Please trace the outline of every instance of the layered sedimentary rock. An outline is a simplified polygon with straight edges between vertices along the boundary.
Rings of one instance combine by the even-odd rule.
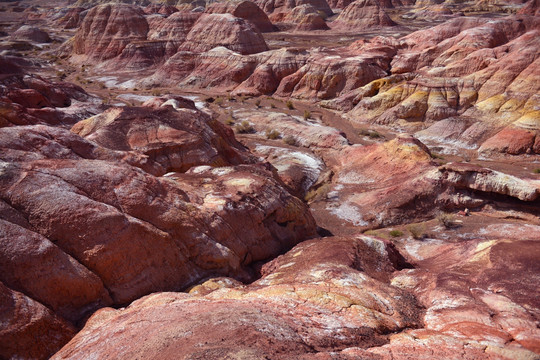
[[[68,9],[64,15],[57,20],[57,23],[65,29],[74,29],[79,27],[87,12],[87,10],[81,7],[76,7]]]
[[[386,271],[390,272],[403,266],[389,245],[375,239],[364,237],[360,238],[331,238],[303,243],[286,254],[265,265],[262,278],[249,286],[238,286],[231,282],[220,281],[222,287],[204,296],[214,286],[209,282],[193,289],[192,295],[168,293],[157,294],[141,299],[123,311],[105,309],[94,315],[84,330],[54,358],[84,356],[92,351],[99,351],[99,357],[115,351],[117,358],[128,358],[137,353],[150,358],[159,352],[161,357],[216,357],[239,356],[243,358],[313,358],[314,354],[340,350],[351,346],[366,347],[380,346],[387,341],[386,333],[419,326],[421,310],[412,296],[389,285]],[[147,334],[146,340],[127,348],[120,346],[126,339],[140,333]],[[98,350],[93,345],[106,337],[112,340]],[[120,326],[130,330],[120,335],[117,331]],[[159,350],[158,343],[165,345],[168,350],[164,352]],[[207,326],[208,322],[215,325],[210,331]],[[155,326],[161,323],[159,332]],[[188,330],[191,336],[183,336]],[[165,323],[160,319],[168,319]]]
[[[87,116],[96,110],[96,106],[91,103],[93,99],[80,87],[67,83],[54,83],[34,75],[28,74],[21,68],[8,59],[0,57],[1,71],[4,73],[0,82],[0,127],[17,125],[42,124],[62,125],[68,126]]]
[[[281,0],[258,0],[256,2],[260,8],[264,10],[267,14],[278,13],[286,13],[297,6],[308,4],[312,6],[317,10],[322,12],[328,16],[332,15],[333,13],[328,4],[325,0],[302,0],[298,1],[294,0],[289,0],[285,1]]]
[[[327,30],[329,29],[323,17],[317,10],[316,8],[309,4],[304,4],[296,7],[286,14],[279,22],[295,25],[295,30],[299,31],[320,30]]]
[[[441,211],[447,211],[455,209],[478,208],[487,204],[497,205],[495,194],[507,196],[522,201],[522,205],[527,209],[526,201],[533,209],[540,196],[540,181],[520,178],[474,165],[455,163],[438,166],[433,161],[430,153],[426,146],[413,137],[403,135],[391,141],[362,147],[353,146],[343,151],[340,164],[336,168],[331,187],[327,191],[327,201],[320,204],[330,216],[318,217],[322,227],[334,227],[341,223],[343,233],[360,228],[371,228],[428,219]]]
[[[418,123],[434,126],[419,133],[423,140],[440,138],[441,130],[446,133],[456,126],[463,127],[461,131],[448,136],[443,140],[458,142],[468,147],[476,147],[508,126],[511,127],[498,137],[510,140],[505,134],[514,130],[524,135],[514,138],[519,144],[489,145],[490,151],[496,148],[509,153],[535,152],[534,142],[538,129],[536,110],[538,87],[537,19],[529,17],[512,18],[490,21],[480,18],[459,18],[430,29],[416,32],[401,39],[391,65],[392,76],[379,79],[344,96],[333,103],[338,107],[352,110],[349,114],[358,120],[418,129]]]
[[[74,58],[80,61],[85,61],[98,62],[110,59],[118,56],[127,45],[133,41],[146,40],[147,34],[149,29],[148,24],[141,9],[133,5],[117,4],[106,4],[96,6],[89,11],[76,33],[73,44],[73,50]]]
[[[367,236],[331,237],[302,243],[263,267],[261,279],[247,286],[226,278],[211,279],[191,289],[189,293],[163,293],[150,295],[121,310],[104,309],[95,314],[80,333],[53,358],[58,359],[96,355],[103,357],[113,354],[120,359],[141,355],[147,357],[159,356],[163,358],[226,357],[288,359],[292,356],[301,359],[339,358],[344,359],[431,359],[435,357],[449,359],[534,359],[539,334],[534,324],[538,308],[537,301],[526,296],[534,294],[538,273],[534,260],[537,255],[536,243],[540,239],[526,236],[511,240],[486,234],[489,238],[449,243],[431,240],[418,252],[421,240],[406,239],[397,245],[403,255],[390,242]],[[526,278],[524,282],[517,283],[500,275],[509,273]],[[135,343],[130,341],[134,336],[142,340]],[[209,330],[207,323],[215,324]]]
[[[368,30],[373,28],[397,25],[386,13],[376,0],[356,0],[347,6],[332,24],[332,28],[347,30]]]
[[[19,292],[11,290],[0,282],[0,293],[2,322],[0,324],[0,356],[7,359],[12,358],[47,358],[51,356],[75,335],[76,331],[73,326],[55,314],[45,306]]]
[[[242,18],[250,22],[261,32],[269,32],[277,30],[272,24],[265,13],[253,2],[249,1],[234,1],[232,2],[221,2],[210,4],[205,11],[207,13],[214,13],[218,14],[229,13],[237,17]]]
[[[262,52],[268,50],[266,43],[259,30],[247,21],[229,14],[205,14],[199,19],[188,34],[185,41],[179,49],[194,52],[204,52],[219,46],[222,46],[244,55]]]
[[[78,123],[72,131],[46,126],[14,126],[0,129],[1,164],[0,189],[0,208],[2,235],[0,239],[0,281],[9,288],[6,292],[13,298],[32,297],[32,305],[25,308],[22,316],[15,307],[5,314],[10,318],[32,317],[37,325],[1,328],[10,342],[5,356],[28,354],[32,357],[46,358],[73,335],[72,325],[100,307],[127,303],[151,292],[167,290],[179,290],[205,277],[220,274],[248,280],[253,274],[249,264],[275,256],[304,239],[315,236],[315,224],[306,206],[287,192],[268,167],[260,164],[235,141],[231,131],[194,108],[192,102],[171,98],[149,103],[152,107],[128,108],[112,108],[102,114]],[[29,346],[25,345],[31,335],[49,342],[38,351],[39,342]],[[12,290],[26,294],[18,296]]]

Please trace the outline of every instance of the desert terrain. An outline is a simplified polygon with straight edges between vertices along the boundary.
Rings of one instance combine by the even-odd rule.
[[[418,359],[540,359],[540,0],[335,0],[177,1],[23,0],[0,2],[0,359],[344,359],[395,360]]]

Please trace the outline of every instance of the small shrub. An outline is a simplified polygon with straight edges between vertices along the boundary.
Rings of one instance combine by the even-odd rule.
[[[289,99],[286,103],[286,107],[290,110],[293,110],[295,108],[293,104]]]
[[[393,237],[399,237],[403,235],[403,232],[399,230],[393,230],[388,233]]]
[[[270,106],[273,110],[274,109],[276,108],[276,105],[273,103],[271,103]]]
[[[309,119],[311,118],[311,114],[310,111],[306,110],[305,109],[303,116],[305,120]]]
[[[261,102],[260,98],[259,100],[258,98],[255,102],[256,107],[259,108],[260,108]]]
[[[156,97],[161,96],[161,91],[158,89],[154,89],[151,91],[151,95]]]
[[[234,124],[235,124],[235,120],[230,116],[225,120],[225,124],[229,125],[230,126]]]
[[[133,92],[135,92],[139,91],[139,89],[135,87],[135,88],[132,89]]]
[[[236,101],[235,97],[229,94],[227,98],[228,101],[230,102],[234,102]]]
[[[456,226],[456,222],[454,214],[442,212],[437,215],[437,219],[441,225],[443,225],[447,230]]]
[[[221,97],[217,97],[214,101],[215,104],[221,107],[224,102],[224,99]]]
[[[203,100],[207,103],[212,103],[216,100],[212,97],[208,97]]]
[[[538,174],[540,174],[540,168],[537,168],[533,170],[533,173]]]
[[[413,238],[419,240],[419,239],[423,239],[426,235],[425,233],[425,229],[424,225],[416,224],[410,224],[407,228],[407,229]]]
[[[293,136],[289,135],[288,135],[283,138],[283,142],[288,145],[294,146],[298,146],[297,145],[296,139]]]
[[[364,130],[366,129],[362,130],[358,133],[362,136],[366,136],[372,139],[375,139],[384,138],[380,133],[374,130]]]
[[[62,80],[64,80],[67,76],[65,72],[61,71],[57,71],[56,74],[56,76],[60,78]]]
[[[236,132],[243,134],[256,132],[253,126],[246,120],[243,120],[241,123],[236,125],[235,128]]]
[[[315,189],[310,189],[306,194],[304,198],[307,202],[312,202],[314,201],[326,199],[329,192],[330,192],[331,188],[331,184],[326,183],[322,185]]]
[[[266,133],[267,140],[268,139],[274,140],[280,138],[281,136],[280,132],[274,129],[270,130],[267,130]]]

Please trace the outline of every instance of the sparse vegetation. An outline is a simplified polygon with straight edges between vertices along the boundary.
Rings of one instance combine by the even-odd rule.
[[[372,139],[378,139],[383,138],[385,137],[378,132],[374,130],[364,129],[359,132],[359,135],[368,137]]]
[[[243,120],[241,123],[236,125],[235,128],[236,132],[242,134],[252,133],[256,131],[255,130],[253,126],[247,120]]]
[[[65,72],[61,71],[57,71],[56,74],[57,77],[61,79],[59,80],[64,80],[67,76]]]
[[[315,189],[311,189],[306,193],[305,197],[304,197],[307,202],[311,202],[326,199],[327,196],[331,189],[331,184],[326,183],[320,186]]]
[[[224,101],[224,99],[223,98],[219,96],[220,97],[216,97],[214,101],[215,104],[221,107],[223,105]]]
[[[276,105],[273,103],[271,103],[270,106],[273,110],[274,109],[276,108]]]
[[[266,132],[266,136],[268,140],[269,139],[274,140],[280,138],[281,136],[280,132],[274,129],[270,130],[269,128]]]
[[[447,230],[456,226],[456,222],[455,217],[453,214],[444,212],[442,212],[437,215],[437,219],[441,225],[443,225]]]
[[[411,224],[407,226],[407,229],[413,238],[418,240],[422,239],[426,236],[425,231],[425,226],[422,224]]]
[[[151,91],[151,95],[156,97],[161,96],[161,91],[158,89],[154,89]]]
[[[255,102],[256,107],[259,108],[260,108],[261,102],[260,98],[259,100],[258,98]]]
[[[310,111],[306,110],[305,109],[303,116],[305,120],[309,119],[311,118],[311,114]]]
[[[297,142],[295,138],[296,137],[290,136],[292,135],[288,135],[283,138],[283,142],[288,145],[295,146],[297,146]]]
[[[396,237],[401,237],[403,234],[403,232],[399,230],[392,230],[389,232],[390,236],[391,236],[395,238]]]
[[[295,108],[292,102],[293,101],[288,100],[286,103],[286,107],[290,110],[293,110]]]
[[[540,174],[540,168],[537,168],[533,170],[533,173],[538,174]]]
[[[234,124],[235,124],[235,120],[234,119],[232,116],[230,116],[225,120],[225,124],[226,124],[230,126]]]

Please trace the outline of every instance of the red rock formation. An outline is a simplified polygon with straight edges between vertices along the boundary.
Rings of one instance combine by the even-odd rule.
[[[242,1],[232,2],[228,1],[226,2],[221,2],[210,4],[205,11],[207,13],[213,13],[218,14],[229,13],[239,18],[242,18],[250,22],[261,32],[271,32],[276,30],[275,26],[270,21],[267,16],[254,2],[248,1]]]
[[[90,352],[102,357],[113,351],[118,359],[130,358],[136,353],[144,357],[151,357],[157,354],[164,359],[197,356],[208,358],[233,356],[280,359],[337,351],[351,346],[366,347],[379,346],[386,342],[386,332],[399,330],[404,327],[418,327],[421,311],[412,296],[389,285],[386,271],[391,272],[402,267],[391,246],[373,238],[330,238],[302,243],[285,255],[264,266],[262,278],[249,286],[226,285],[204,296],[197,295],[199,289],[194,289],[193,295],[168,293],[156,294],[143,298],[124,310],[103,309],[92,317],[86,327],[61,351],[52,359],[60,359],[72,356],[84,356]],[[128,347],[122,346],[128,339],[141,333],[147,334],[145,339]],[[104,346],[94,347],[105,338],[111,339]],[[122,326],[127,330],[121,334],[116,331]],[[163,351],[157,344],[164,344],[167,350]],[[188,330],[191,336],[182,336]],[[209,330],[208,323],[215,324]],[[160,331],[154,326],[160,324]]]
[[[82,23],[75,36],[73,44],[73,59],[81,61],[85,61],[98,62],[113,58],[119,55],[126,46],[131,42],[146,39],[148,31],[148,25],[140,8],[135,6],[122,4],[105,4],[96,6],[89,11]]]
[[[326,0],[262,0],[255,1],[259,7],[264,10],[267,14],[278,13],[288,13],[292,9],[298,6],[307,4],[312,6],[318,11],[322,12],[328,16],[331,16],[333,13],[328,4]]]
[[[90,142],[69,131],[43,126],[0,128],[0,161],[2,168],[0,183],[0,208],[2,235],[0,239],[0,281],[14,290],[20,291],[37,301],[21,315],[10,309],[6,314],[23,320],[25,315],[35,320],[39,328],[24,326],[0,328],[10,346],[2,346],[8,353],[43,358],[55,351],[73,335],[72,327],[62,319],[76,322],[95,309],[108,304],[120,305],[154,291],[179,290],[208,275],[222,274],[247,280],[252,276],[250,265],[278,254],[304,239],[315,235],[315,224],[305,205],[286,191],[265,166],[257,165],[222,166],[257,161],[235,141],[231,131],[186,103],[184,109],[178,99],[164,99],[163,105],[152,103],[155,108],[137,108],[113,109],[77,124],[72,130],[95,141]],[[48,342],[47,346],[25,344],[32,335]],[[52,310],[43,314],[42,304]],[[183,171],[187,173],[170,173],[160,177],[168,171]]]
[[[231,131],[202,112],[186,109],[175,110],[169,107],[162,107],[155,109],[141,107],[139,108],[112,108],[101,114],[77,123],[72,129],[73,132],[106,148],[119,151],[128,151],[132,150],[144,154],[157,170],[152,171],[158,176],[172,171],[183,172],[194,166],[209,164],[216,166],[234,165],[248,161],[249,157],[243,154],[242,147],[235,139]]]
[[[142,9],[146,15],[157,14],[168,16],[179,11],[177,8],[171,5],[161,4],[154,4],[156,3],[149,5]]]
[[[303,4],[305,5],[300,5],[291,10],[280,22],[287,23],[291,23],[296,25],[295,30],[299,31],[322,30],[327,30],[329,29],[324,19],[313,6],[308,4]]]
[[[255,27],[245,20],[234,16],[230,14],[208,14],[202,16],[195,24],[187,36],[185,42],[181,45],[180,49],[194,52],[204,52],[219,46],[223,46],[231,50],[244,55],[267,51],[268,48],[260,32]]]
[[[0,282],[0,297],[2,321],[0,325],[0,356],[7,359],[14,358],[21,358],[44,359],[49,358],[74,336],[76,332],[74,327],[56,315],[45,306],[21,293],[9,289]]]
[[[336,20],[332,24],[332,28],[346,30],[367,30],[376,27],[394,26],[397,25],[386,13],[376,0],[358,0],[353,2],[345,8]]]
[[[518,14],[526,15],[539,16],[540,14],[540,2],[537,0],[529,0],[518,12]]]
[[[57,23],[65,29],[74,29],[79,27],[86,14],[86,10],[81,7],[77,7],[71,8],[65,13],[65,15],[58,19]]]
[[[24,25],[11,34],[11,39],[30,41],[40,43],[46,43],[52,41],[48,34],[44,31],[36,27],[33,27],[28,25]]]

